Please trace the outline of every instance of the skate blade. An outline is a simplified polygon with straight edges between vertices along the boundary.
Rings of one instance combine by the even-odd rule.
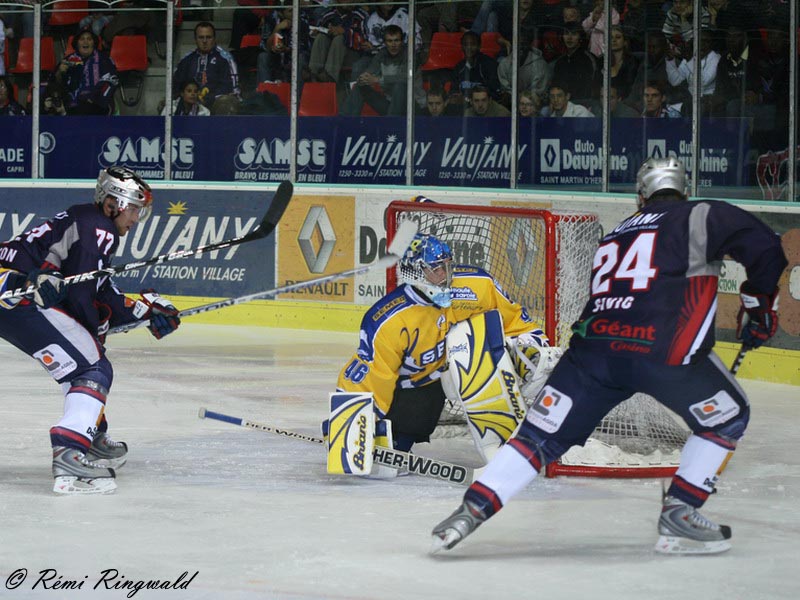
[[[692,540],[688,538],[662,535],[659,538],[654,548],[655,551],[662,554],[683,555],[712,554],[717,554],[725,552],[731,548],[731,540],[705,541]]]
[[[114,469],[118,469],[126,464],[127,460],[126,456],[118,458],[95,458],[90,455],[87,455],[87,458],[93,463],[99,466]]]
[[[72,476],[59,476],[54,478],[54,483],[53,492],[60,495],[79,495],[108,494],[112,493],[116,490],[117,486],[114,478],[107,477],[91,479],[82,479]]]
[[[460,534],[456,531],[452,529],[449,529],[442,535],[436,533],[432,534],[432,542],[429,554],[434,555],[439,553],[444,550],[452,549],[462,539]]]

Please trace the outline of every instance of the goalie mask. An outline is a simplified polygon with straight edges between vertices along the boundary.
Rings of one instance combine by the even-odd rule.
[[[439,307],[444,308],[449,307],[451,303],[451,287],[453,273],[452,252],[447,244],[430,235],[417,234],[398,265],[398,281],[412,286]]]
[[[688,183],[684,164],[674,156],[665,158],[650,158],[643,163],[637,174],[637,204],[640,210],[655,193],[667,190],[672,190],[685,197],[688,195]]]
[[[131,206],[139,207],[139,223],[143,222],[150,216],[152,201],[152,192],[150,186],[138,175],[129,168],[117,166],[113,166],[101,171],[98,177],[95,194],[95,203],[101,207],[108,196],[112,197],[116,202],[119,213],[123,212]]]

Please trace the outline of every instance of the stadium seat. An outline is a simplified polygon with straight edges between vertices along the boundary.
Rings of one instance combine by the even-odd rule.
[[[149,63],[147,52],[147,39],[145,35],[118,35],[113,38],[110,55],[116,66],[120,80],[120,90],[123,103],[131,108],[140,102],[143,90],[144,78],[143,72],[147,70]],[[126,92],[126,87],[135,87],[135,95],[129,98]]]
[[[75,25],[79,23],[84,17],[88,16],[88,0],[59,0],[51,4],[51,6],[47,8],[51,11],[47,23],[48,27],[61,27]]]
[[[483,32],[481,35],[481,53],[485,54],[496,59],[502,50],[502,48],[499,43],[499,39],[502,35],[498,32]]]
[[[298,112],[298,116],[336,116],[338,113],[338,105],[336,93],[336,83],[330,82],[306,82],[303,87]]]
[[[247,34],[242,37],[240,47],[242,49],[250,47],[258,47],[261,42],[261,34]]]
[[[459,62],[465,58],[461,46],[461,38],[463,34],[459,32],[435,32],[432,38],[428,58],[426,62],[422,67],[422,71],[430,71],[444,69],[452,69]]]
[[[33,50],[33,38],[29,37],[20,40],[17,62],[15,66],[9,70],[10,73],[17,74],[33,74],[34,59]],[[46,36],[41,38],[41,43],[40,54],[41,60],[40,71],[51,71],[55,68],[56,64],[54,48],[54,42],[52,37]]]
[[[291,96],[291,84],[288,82],[262,82],[257,85],[257,92],[260,93],[269,92],[277,96],[283,105],[286,107],[287,111],[290,110]]]

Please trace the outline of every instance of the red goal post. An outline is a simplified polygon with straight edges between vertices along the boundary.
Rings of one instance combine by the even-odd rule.
[[[387,239],[391,240],[400,221],[410,218],[418,222],[420,232],[435,235],[450,245],[456,263],[476,265],[486,269],[514,300],[526,307],[532,318],[543,326],[552,344],[567,347],[572,324],[579,316],[588,298],[593,256],[602,232],[596,213],[512,207],[394,201],[387,209]],[[685,432],[667,410],[650,397],[638,394],[613,410],[601,423],[585,447],[572,449],[559,461],[548,466],[546,475],[575,475],[609,477],[667,477],[673,475],[679,460],[679,450],[685,440]],[[448,431],[443,436],[466,435],[465,417],[460,407],[447,404],[440,420],[440,429]],[[396,268],[387,270],[387,291],[397,286]]]

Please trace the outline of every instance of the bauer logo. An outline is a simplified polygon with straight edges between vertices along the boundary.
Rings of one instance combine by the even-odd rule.
[[[740,407],[726,391],[722,390],[710,398],[694,404],[690,406],[690,411],[703,427],[712,427],[725,422],[740,413]]]
[[[559,430],[572,407],[573,403],[570,397],[550,386],[546,385],[541,391],[531,406],[526,418],[534,425],[549,433],[553,433]]]
[[[556,173],[561,171],[561,165],[560,160],[561,152],[559,139],[555,139],[545,138],[540,141],[540,171],[543,173]]]
[[[76,369],[77,364],[58,344],[51,344],[44,348],[34,353],[33,357],[40,361],[40,362],[51,375],[55,379],[59,379],[68,374]]]

